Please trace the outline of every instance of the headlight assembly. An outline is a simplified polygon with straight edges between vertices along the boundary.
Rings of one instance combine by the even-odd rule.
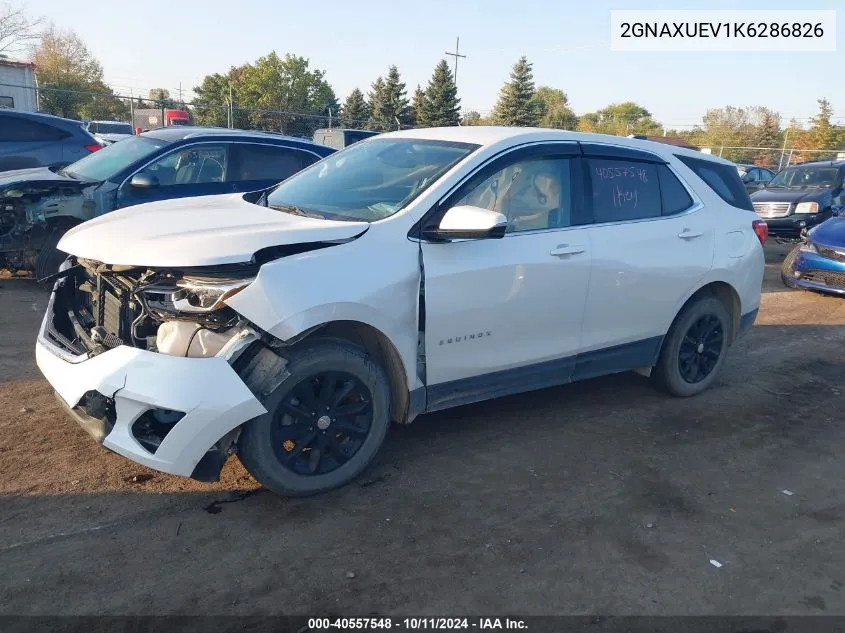
[[[179,312],[190,313],[208,313],[222,308],[227,300],[251,284],[255,278],[221,280],[194,278],[185,277],[176,282],[177,289],[171,297],[174,309]]]
[[[795,209],[795,213],[805,213],[809,214],[818,212],[818,202],[802,202],[797,205]]]

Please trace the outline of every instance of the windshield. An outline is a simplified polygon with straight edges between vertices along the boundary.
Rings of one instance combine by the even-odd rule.
[[[133,134],[133,129],[131,125],[127,123],[114,123],[92,122],[89,127],[89,131],[93,133],[108,134]]]
[[[105,181],[131,165],[135,162],[153,154],[159,149],[169,144],[168,141],[148,137],[135,136],[107,146],[67,166],[62,173],[82,180]]]
[[[403,138],[377,138],[357,143],[321,161],[281,183],[267,198],[268,206],[284,211],[314,215],[327,219],[354,221],[373,221],[386,218],[396,213],[421,193],[449,169],[480,146],[473,144]]]
[[[832,187],[837,184],[838,174],[838,169],[833,167],[797,166],[787,168],[780,172],[768,183],[767,187],[800,188],[815,188]]]

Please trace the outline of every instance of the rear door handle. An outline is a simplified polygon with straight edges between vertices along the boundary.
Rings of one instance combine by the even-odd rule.
[[[690,229],[684,229],[680,234],[679,232],[678,237],[682,239],[690,239],[699,237],[703,235],[703,232],[697,231],[693,231]]]
[[[551,250],[550,255],[560,257],[564,256],[577,254],[585,252],[585,246],[575,245],[561,244]]]

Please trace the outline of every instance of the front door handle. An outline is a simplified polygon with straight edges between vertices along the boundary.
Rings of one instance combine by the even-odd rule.
[[[690,229],[684,229],[680,234],[679,232],[678,237],[682,239],[691,239],[699,237],[703,235],[703,232],[697,231],[693,231]]]
[[[551,250],[550,255],[560,257],[564,256],[577,254],[585,252],[585,246],[575,245],[561,244]]]

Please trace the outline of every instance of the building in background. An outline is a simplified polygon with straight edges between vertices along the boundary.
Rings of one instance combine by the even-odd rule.
[[[38,93],[35,72],[35,65],[28,62],[21,62],[0,58],[0,107],[9,108],[30,112],[38,112]]]

